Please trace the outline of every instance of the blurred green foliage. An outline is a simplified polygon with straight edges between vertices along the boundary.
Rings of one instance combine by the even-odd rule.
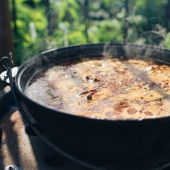
[[[170,47],[170,30],[169,25],[170,15],[169,10],[170,4],[169,0],[125,0],[81,0],[13,0],[15,3],[15,7],[11,0],[10,1],[11,17],[12,15],[11,23],[13,30],[13,38],[15,49],[16,62],[20,64],[29,58],[44,51],[49,49],[72,45],[80,44],[104,42],[121,42],[156,45],[168,48]]]

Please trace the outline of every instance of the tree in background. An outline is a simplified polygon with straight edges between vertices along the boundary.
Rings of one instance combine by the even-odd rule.
[[[15,49],[15,54],[18,64],[35,55],[41,52],[49,49],[72,45],[89,43],[108,42],[121,42],[156,45],[162,46],[168,48],[170,47],[170,30],[169,23],[170,15],[169,10],[170,4],[170,0],[153,0],[149,1],[145,0],[137,0],[139,1],[131,0],[92,0],[94,1],[86,0],[11,0],[11,13],[12,19],[11,21],[13,30]]]

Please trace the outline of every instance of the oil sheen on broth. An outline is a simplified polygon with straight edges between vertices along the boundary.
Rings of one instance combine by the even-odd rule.
[[[61,64],[55,65],[40,72],[33,77],[25,93],[33,100],[45,106],[64,112],[76,115],[81,116],[99,119],[109,119],[113,120],[120,119],[136,119],[141,120],[147,118],[165,117],[170,115],[170,67],[163,64],[157,64],[152,62],[134,59],[124,60],[118,60],[120,59],[105,57],[107,58],[85,59],[73,61],[68,61]]]

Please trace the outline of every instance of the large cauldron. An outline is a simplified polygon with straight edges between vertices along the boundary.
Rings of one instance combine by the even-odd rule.
[[[90,163],[92,160],[98,162],[104,161],[111,162],[116,159],[127,159],[145,156],[151,153],[166,149],[170,147],[170,117],[162,118],[139,120],[100,120],[76,116],[72,115],[48,108],[33,101],[24,94],[24,92],[27,87],[29,81],[35,73],[48,66],[49,68],[52,64],[83,57],[88,57],[90,58],[100,56],[111,56],[124,59],[129,58],[152,59],[165,63],[170,63],[170,51],[168,50],[158,48],[149,46],[144,46],[129,44],[110,43],[106,44],[92,44],[75,46],[62,48],[44,52],[30,59],[21,65],[17,73],[15,80],[16,85],[15,92],[19,100],[23,100],[28,109],[33,117],[46,133],[50,142],[65,152],[79,159]]]

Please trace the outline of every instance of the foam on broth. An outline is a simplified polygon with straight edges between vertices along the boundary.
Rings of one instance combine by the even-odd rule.
[[[59,65],[55,65],[50,68],[47,68],[35,75],[30,82],[28,87],[25,93],[33,100],[41,104],[54,109],[76,115],[100,119],[109,119],[113,120],[118,119],[139,119],[165,117],[170,115],[170,111],[169,107],[170,103],[170,67],[166,65],[153,62],[134,59],[124,60],[108,57],[103,58],[91,59],[85,59],[65,62]]]

